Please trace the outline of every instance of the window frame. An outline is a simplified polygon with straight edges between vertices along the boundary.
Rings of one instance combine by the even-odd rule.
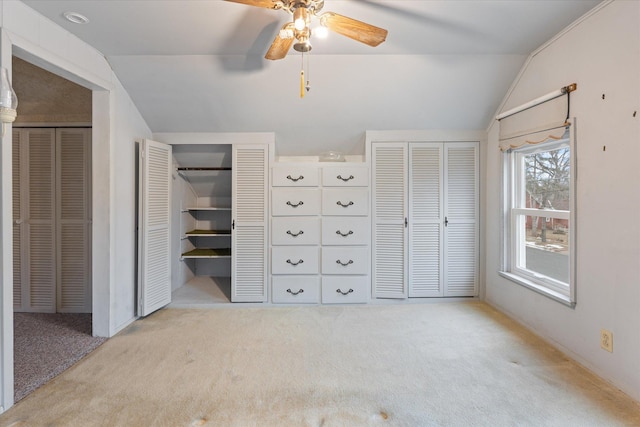
[[[576,201],[577,155],[575,139],[575,119],[572,125],[568,127],[565,137],[560,140],[548,140],[536,145],[528,145],[503,152],[502,213],[502,267],[498,274],[516,283],[571,307],[575,307],[576,301],[576,244],[577,240],[576,223]],[[526,239],[522,231],[522,222],[526,216],[547,217],[569,220],[570,227],[569,250],[569,284],[521,267],[523,258],[523,250],[522,239]],[[520,159],[526,155],[563,146],[568,146],[570,153],[570,159],[569,210],[554,210],[548,209],[526,208],[523,200],[525,196],[523,163]]]

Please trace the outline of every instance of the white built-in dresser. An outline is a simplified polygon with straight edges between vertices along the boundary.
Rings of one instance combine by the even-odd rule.
[[[370,264],[369,179],[368,168],[363,163],[277,163],[272,167],[271,220],[271,247],[272,303],[318,303],[329,304],[352,303],[367,303],[370,297],[370,284],[369,280]]]

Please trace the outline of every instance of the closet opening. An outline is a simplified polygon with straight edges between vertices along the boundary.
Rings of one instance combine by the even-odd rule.
[[[172,306],[186,305],[191,306],[231,303],[232,247],[232,144],[177,144],[172,146],[173,160],[172,217],[173,260],[172,277]]]
[[[167,305],[175,307],[210,307],[214,305],[236,303],[262,303],[267,301],[267,237],[268,164],[273,152],[273,134],[228,134],[200,133],[196,134],[155,134],[157,140],[143,139],[137,141],[137,242],[138,316],[146,316]]]
[[[14,390],[16,402],[73,364],[106,339],[92,336],[92,291],[91,262],[92,244],[91,179],[92,91],[14,56],[12,60],[13,86],[19,100],[19,112],[12,131],[13,205],[13,277],[14,345]]]

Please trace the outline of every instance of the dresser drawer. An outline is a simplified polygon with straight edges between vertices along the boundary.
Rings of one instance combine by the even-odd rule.
[[[334,247],[322,247],[322,268],[321,270],[323,274],[331,274],[354,275],[367,274],[369,269],[369,255],[368,247],[332,246]]]
[[[367,245],[371,231],[369,222],[367,218],[357,217],[326,217],[322,218],[322,245]]]
[[[322,277],[322,295],[321,299],[323,304],[335,304],[366,303],[369,289],[367,276],[356,276],[348,277],[334,276],[332,277]]]
[[[271,262],[272,270],[272,274],[317,274],[319,271],[319,248],[314,246],[274,246],[272,249],[272,258]]]
[[[307,165],[285,164],[277,165],[272,168],[272,186],[281,187],[279,186],[298,187],[317,187],[319,183],[319,169],[317,165]]]
[[[344,189],[324,189],[322,195],[322,215],[356,216],[364,216],[368,214],[368,188],[346,188]]]
[[[320,189],[298,189],[278,188],[272,190],[272,216],[293,216],[316,215],[320,214]]]
[[[320,303],[320,279],[316,276],[273,276],[272,281],[272,299],[273,303]]]
[[[364,186],[364,187],[368,186],[368,168],[363,166],[344,165],[342,166],[330,166],[322,168],[322,182],[323,186],[343,187]]]
[[[320,219],[312,217],[274,217],[272,221],[271,237],[273,245],[316,245],[320,243]]]

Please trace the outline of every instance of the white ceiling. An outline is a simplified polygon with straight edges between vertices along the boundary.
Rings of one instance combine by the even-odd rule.
[[[333,11],[389,30],[387,40],[375,49],[333,33],[325,41],[312,38],[313,50],[308,56],[311,91],[301,100],[299,96],[300,54],[292,50],[283,61],[267,61],[263,57],[280,27],[291,18],[287,13],[218,0],[91,0],[22,0],[26,4],[89,43],[104,54],[153,132],[275,132],[279,155],[317,155],[320,151],[335,150],[351,153],[362,153],[363,131],[372,129],[485,129],[528,54],[600,2],[596,0],[444,0],[420,1],[326,0],[324,11]],[[90,19],[89,25],[71,24],[61,16],[66,11],[80,12]]]

